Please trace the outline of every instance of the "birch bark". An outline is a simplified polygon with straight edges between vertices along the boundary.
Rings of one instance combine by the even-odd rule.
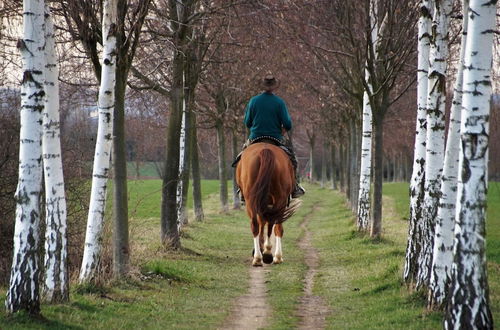
[[[40,210],[40,203],[42,172],[41,125],[44,106],[44,0],[24,0],[23,5],[23,37],[18,42],[18,47],[20,51],[23,65],[23,75],[21,91],[19,166],[19,175],[18,184],[15,196],[16,202],[16,213],[13,243],[13,259],[10,280],[5,305],[8,312],[13,313],[23,309],[32,314],[39,314],[40,310],[39,285],[40,269],[38,257]]]
[[[363,231],[368,230],[369,221],[371,177],[372,135],[372,112],[369,99],[368,92],[365,90],[363,97],[362,131],[361,159],[360,170],[360,182],[358,202],[357,225],[358,230]],[[365,70],[365,79],[369,81],[369,74],[367,70]]]
[[[182,108],[182,114],[181,127],[179,147],[179,180],[177,184],[177,211],[178,231],[180,231],[183,225],[187,224],[187,215],[185,207],[186,205],[183,199],[184,192],[183,192],[186,187],[184,187],[185,180],[183,180],[187,170],[187,175],[189,175],[189,168],[185,168],[187,155],[186,150],[186,101],[183,97]]]
[[[370,79],[369,69],[365,68],[365,77],[369,90],[365,90],[363,94],[362,130],[361,153],[360,176],[357,217],[357,228],[361,231],[365,231],[369,229],[370,207],[371,172],[372,164],[372,112],[369,95],[373,94]],[[370,13],[371,39],[374,51],[377,47],[378,27],[377,20],[377,12],[378,0],[372,0],[370,3]],[[375,61],[377,57],[375,50]]]
[[[490,112],[492,53],[493,36],[495,29],[496,1],[471,0],[467,14],[469,18],[464,63],[464,71],[461,125],[461,151],[459,157],[459,174],[457,196],[455,235],[453,251],[454,256],[450,293],[450,302],[447,308],[444,325],[446,329],[493,329],[493,320],[489,305],[489,291],[486,271],[485,232],[486,201],[488,181],[489,116]]]
[[[421,0],[420,15],[418,26],[418,60],[417,83],[417,115],[413,167],[410,184],[410,214],[408,240],[405,259],[404,274],[403,273],[404,280],[408,283],[416,281],[417,267],[417,260],[421,249],[420,236],[420,227],[422,216],[423,199],[424,195],[426,135],[427,127],[426,111],[428,80],[429,61],[430,43],[431,11],[432,1],[428,0]]]
[[[43,129],[42,144],[45,190],[46,223],[45,242],[45,277],[43,289],[43,295],[45,300],[52,303],[67,301],[69,296],[67,265],[66,261],[67,257],[66,216],[67,215],[60,138],[60,132],[58,67],[54,36],[54,29],[49,7],[45,5],[45,84],[45,102],[42,125]]]
[[[428,80],[427,119],[426,154],[424,192],[424,204],[422,216],[421,248],[418,260],[418,266],[416,286],[428,286],[430,281],[434,235],[437,211],[437,206],[439,201],[441,177],[443,168],[444,153],[445,125],[446,77],[448,49],[448,20],[452,7],[452,0],[436,0],[434,4],[434,11],[430,55],[430,64]]]
[[[466,43],[468,16],[463,14],[463,31],[462,35],[459,66],[455,83],[447,138],[443,172],[441,184],[441,194],[438,206],[435,231],[430,285],[429,306],[440,306],[445,302],[451,273],[451,265],[453,261],[453,234],[455,223],[455,210],[457,193],[457,187],[458,165],[460,149],[460,120],[462,104],[463,66]],[[463,10],[465,14],[468,10],[468,0],[463,0]]]
[[[98,129],[94,159],[91,195],[87,224],[84,253],[79,278],[80,283],[94,280],[101,253],[102,243],[102,232],[103,228],[108,175],[109,173],[112,141],[115,86],[116,56],[117,52],[115,31],[116,27],[117,13],[116,0],[105,0],[103,6],[103,55],[101,77],[101,81],[98,99]]]

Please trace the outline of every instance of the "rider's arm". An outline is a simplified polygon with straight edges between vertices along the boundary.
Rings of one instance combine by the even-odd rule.
[[[245,111],[244,124],[247,126],[245,127],[251,128],[253,124],[253,114],[251,110],[252,110],[252,105],[253,103],[251,99],[247,106]]]
[[[292,122],[287,108],[285,103],[283,102],[280,110],[280,117],[282,123],[282,127],[287,131],[290,131],[292,128]]]

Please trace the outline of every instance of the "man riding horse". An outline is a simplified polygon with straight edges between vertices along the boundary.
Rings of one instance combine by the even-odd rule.
[[[260,142],[264,142],[274,144],[283,149],[289,157],[292,163],[295,175],[295,185],[291,195],[292,199],[304,195],[305,189],[300,186],[297,170],[298,163],[291,144],[291,141],[284,138],[284,134],[292,129],[292,122],[284,100],[273,93],[279,86],[279,81],[271,74],[267,74],[261,81],[263,92],[251,98],[246,108],[244,122],[246,126],[250,129],[250,134],[248,139],[244,146],[244,149],[253,143]],[[238,157],[233,164],[234,168],[241,157]]]

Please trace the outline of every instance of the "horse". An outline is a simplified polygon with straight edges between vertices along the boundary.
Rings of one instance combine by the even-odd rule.
[[[247,213],[250,219],[254,245],[252,266],[260,266],[271,263],[278,264],[283,263],[283,257],[281,241],[283,234],[283,223],[292,216],[300,204],[300,200],[289,200],[295,183],[294,171],[290,159],[283,149],[273,144],[262,142],[252,144],[245,149],[236,168],[236,181],[245,199]],[[270,237],[274,228],[276,240],[275,252],[273,257]],[[264,242],[264,232],[266,223],[269,228]]]

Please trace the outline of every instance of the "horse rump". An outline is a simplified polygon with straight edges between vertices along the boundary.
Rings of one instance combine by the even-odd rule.
[[[300,204],[300,202],[296,202],[288,203],[288,196],[285,198],[274,198],[274,203],[271,194],[271,189],[273,176],[275,175],[275,158],[273,152],[269,149],[262,149],[259,154],[260,160],[259,172],[250,191],[250,194],[253,198],[254,202],[247,206],[252,208],[253,214],[259,215],[264,220],[273,224],[282,223],[292,216]]]

